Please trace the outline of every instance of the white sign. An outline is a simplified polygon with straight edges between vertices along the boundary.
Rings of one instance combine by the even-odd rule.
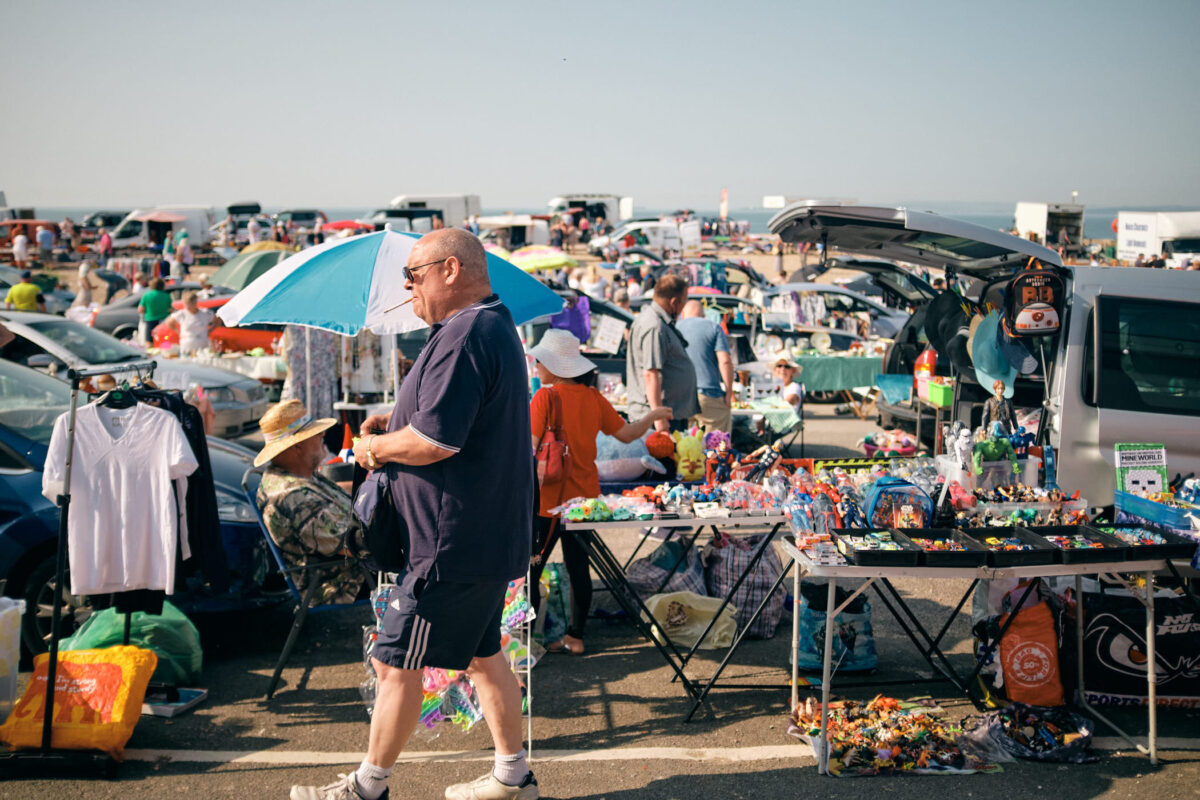
[[[600,324],[594,331],[589,345],[595,350],[615,355],[619,350],[624,338],[626,324],[621,320],[612,316],[605,315],[600,317]]]
[[[697,220],[691,220],[679,224],[679,230],[681,242],[681,249],[685,256],[690,255],[698,255],[701,251],[701,233],[700,222]]]
[[[1149,259],[1160,252],[1161,243],[1158,237],[1158,213],[1120,212],[1118,216],[1117,247],[1117,259],[1133,263],[1139,254]]]

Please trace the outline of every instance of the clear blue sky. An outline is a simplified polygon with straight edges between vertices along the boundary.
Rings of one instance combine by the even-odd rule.
[[[992,201],[1068,199],[1072,190],[1095,205],[1200,205],[1200,2],[919,2],[522,2],[512,3],[292,2],[0,2],[0,62],[8,92],[0,135],[0,187],[16,205],[73,206],[260,200],[264,205],[370,206],[402,193],[478,193],[489,208],[538,206],[564,190],[632,194],[640,207],[715,207],[720,188],[729,187],[731,207],[757,206],[763,194],[852,197],[868,201]]]

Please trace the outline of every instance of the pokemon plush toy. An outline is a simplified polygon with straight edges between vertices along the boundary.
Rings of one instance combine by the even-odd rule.
[[[695,481],[700,479],[704,476],[705,464],[702,434],[694,430],[688,433],[676,432],[673,436],[676,447],[676,461],[679,481]]]

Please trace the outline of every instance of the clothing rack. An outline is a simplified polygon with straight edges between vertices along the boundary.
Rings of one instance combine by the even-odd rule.
[[[156,361],[147,360],[68,370],[67,376],[71,385],[71,400],[68,412],[67,453],[64,469],[64,484],[62,493],[57,496],[56,503],[60,509],[55,576],[55,595],[52,607],[51,633],[43,723],[41,752],[47,755],[51,750],[53,722],[54,690],[57,674],[59,644],[61,633],[61,595],[63,591],[66,567],[68,536],[68,524],[76,415],[80,383],[85,378],[126,373],[151,374],[156,366]],[[124,643],[129,641],[130,636],[131,614],[126,614]]]

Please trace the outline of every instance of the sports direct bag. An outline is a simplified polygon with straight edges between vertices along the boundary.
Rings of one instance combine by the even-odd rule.
[[[709,595],[720,598],[725,597],[749,564],[755,550],[767,533],[742,539],[716,538],[706,549],[706,582]],[[782,562],[775,548],[768,545],[761,558],[733,596],[732,602],[738,609],[736,620],[739,630],[745,626],[783,570]],[[758,638],[772,638],[783,613],[785,596],[781,586],[769,599],[763,612],[748,630],[747,635]]]
[[[537,464],[537,476],[539,485],[562,483],[568,474],[570,465],[570,456],[562,426],[562,414],[561,399],[553,387],[544,387],[548,393],[550,405],[546,429],[539,441],[536,452]]]
[[[402,571],[406,565],[406,552],[409,544],[407,524],[397,511],[391,490],[391,473],[386,466],[369,472],[355,494],[354,507],[355,514],[362,524],[364,543],[372,561],[379,570],[391,572]]]
[[[1030,258],[1025,269],[1017,273],[1009,282],[1006,289],[1003,322],[1004,329],[1011,337],[1045,336],[1059,331],[1063,315],[1065,298],[1065,282],[1059,274],[1045,267],[1034,258]]]
[[[119,646],[100,650],[85,650],[60,653],[57,668],[51,745],[56,748],[105,751],[119,761],[140,716],[147,686],[158,659],[152,651],[130,646]],[[41,746],[49,654],[41,654],[34,659],[34,674],[24,694],[5,723],[0,726],[0,741],[14,748],[37,748]]]

